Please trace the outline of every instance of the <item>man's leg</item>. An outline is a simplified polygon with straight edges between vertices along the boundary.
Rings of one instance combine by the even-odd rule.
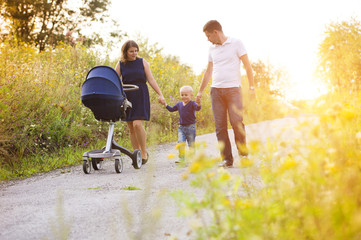
[[[233,163],[233,159],[230,140],[229,139],[227,125],[227,106],[223,92],[224,92],[224,89],[215,88],[211,88],[211,100],[213,113],[215,122],[216,134],[219,143],[222,143],[224,146],[221,152],[221,156],[223,160],[226,160],[228,165],[232,165]]]
[[[230,88],[231,89],[228,89],[227,100],[228,104],[229,102],[229,107],[228,111],[231,125],[233,129],[235,138],[235,143],[236,143],[239,155],[243,156],[247,156],[248,155],[248,151],[246,145],[246,137],[245,126],[243,122],[243,112],[242,95],[241,88]]]

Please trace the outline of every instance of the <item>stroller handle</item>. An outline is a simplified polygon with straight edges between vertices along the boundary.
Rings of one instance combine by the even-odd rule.
[[[136,85],[130,84],[123,84],[123,89],[125,92],[130,91],[134,91],[139,89],[140,88]]]

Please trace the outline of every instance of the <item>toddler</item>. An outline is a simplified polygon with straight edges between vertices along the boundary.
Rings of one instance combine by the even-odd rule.
[[[179,147],[179,160],[175,162],[177,163],[184,161],[184,145],[187,141],[189,147],[192,147],[194,145],[196,134],[196,122],[195,111],[199,111],[202,107],[195,102],[191,100],[193,96],[193,90],[191,86],[184,86],[180,88],[180,93],[182,101],[178,103],[172,107],[165,103],[166,109],[171,112],[178,111],[179,113],[178,141],[178,143],[185,143]]]

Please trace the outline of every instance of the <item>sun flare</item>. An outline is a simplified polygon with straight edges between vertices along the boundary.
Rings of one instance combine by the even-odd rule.
[[[288,100],[310,100],[315,99],[327,93],[327,88],[324,83],[321,82],[321,80],[313,78],[308,80],[303,79],[299,79],[291,81],[291,85],[285,95]]]

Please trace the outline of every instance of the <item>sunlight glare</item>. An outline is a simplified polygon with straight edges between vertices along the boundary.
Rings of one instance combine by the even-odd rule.
[[[315,78],[309,79],[307,81],[306,77],[305,79],[299,79],[291,81],[292,82],[291,86],[285,95],[286,99],[291,100],[310,100],[315,99],[327,93],[327,88],[324,83],[322,83],[320,79]]]

